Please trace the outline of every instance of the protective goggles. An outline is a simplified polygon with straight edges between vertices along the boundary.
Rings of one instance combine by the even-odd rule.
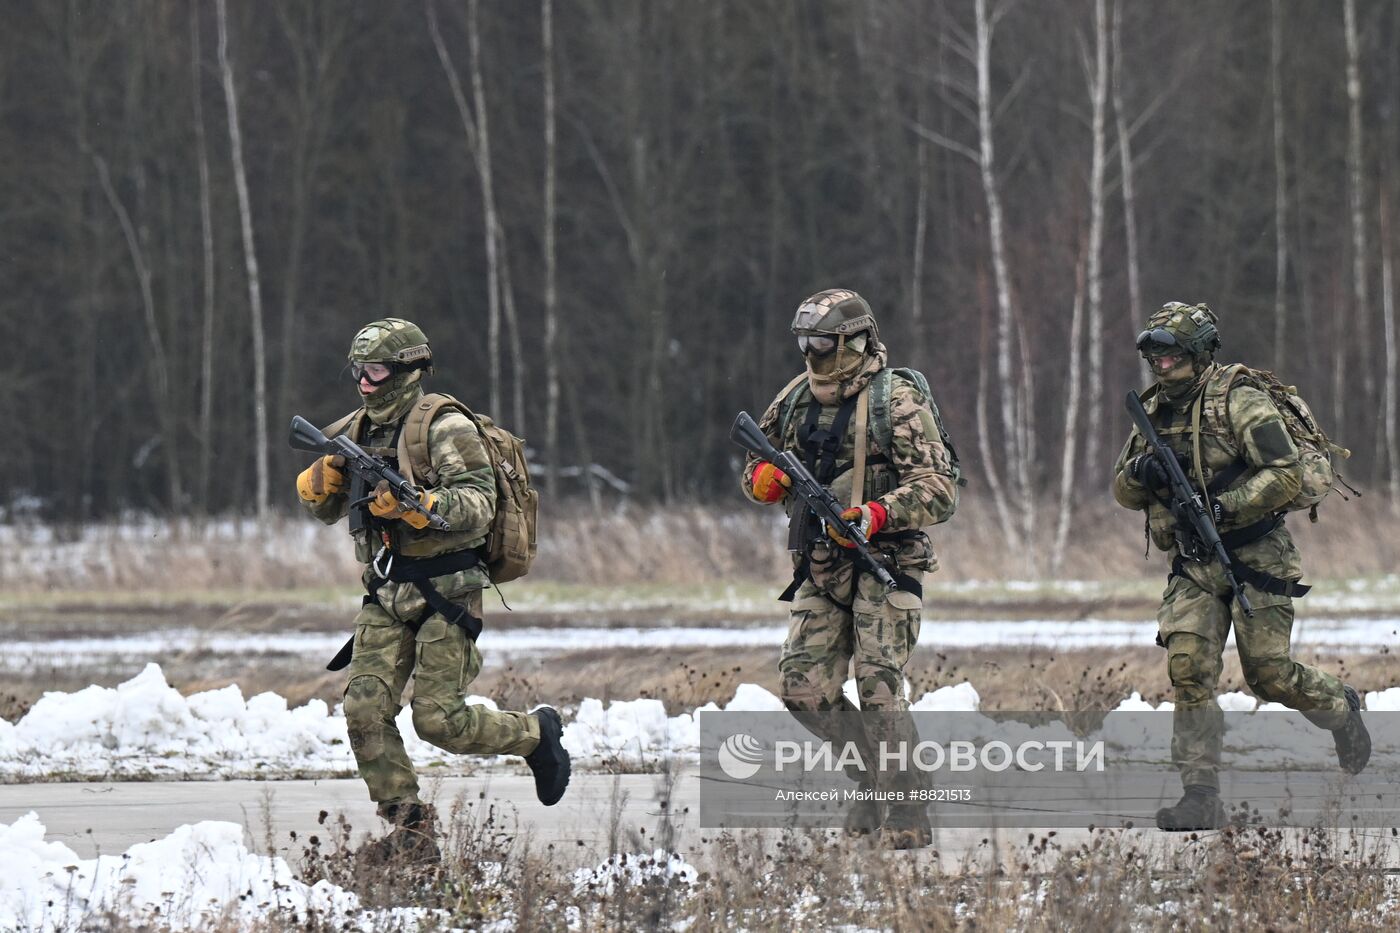
[[[350,372],[354,381],[358,383],[362,379],[368,381],[371,385],[378,386],[388,381],[395,373],[395,365],[379,362],[350,362]]]
[[[1138,335],[1136,345],[1139,352],[1145,357],[1158,357],[1185,352],[1185,348],[1172,333],[1161,327],[1143,331]]]
[[[799,335],[797,339],[799,348],[803,354],[820,357],[826,356],[837,350],[840,338],[828,335]]]

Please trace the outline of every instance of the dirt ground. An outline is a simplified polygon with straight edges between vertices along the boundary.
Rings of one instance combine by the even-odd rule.
[[[656,626],[658,649],[582,648],[545,656],[492,657],[489,635],[481,643],[486,665],[470,692],[492,697],[508,709],[544,702],[569,705],[591,696],[605,700],[650,697],[662,700],[673,715],[710,701],[726,703],[739,683],[753,682],[777,693],[778,644],[761,648],[665,648],[664,628],[669,625],[737,626],[780,623],[773,612],[648,607],[594,612],[577,609],[525,609],[488,615],[488,628],[598,626]],[[1091,601],[1028,599],[987,602],[953,597],[930,607],[917,651],[908,668],[913,696],[967,679],[978,689],[984,708],[1015,710],[1111,708],[1135,690],[1154,703],[1172,698],[1161,649],[1153,645],[1065,650],[1017,646],[941,649],[938,643],[938,618],[1085,618],[1096,614],[1120,618],[1151,618],[1152,604],[1138,597]],[[345,593],[331,598],[139,598],[114,604],[95,597],[0,607],[0,639],[34,640],[117,636],[168,627],[239,633],[346,632],[356,603]],[[290,652],[243,656],[194,647],[186,651],[141,660],[76,663],[58,659],[7,676],[0,690],[0,715],[14,722],[47,690],[73,691],[94,683],[111,686],[137,674],[147,659],[160,663],[169,682],[186,694],[238,683],[245,696],[273,690],[297,706],[312,698],[339,701],[345,674],[324,671],[323,659]],[[1301,650],[1299,659],[1338,674],[1364,692],[1400,684],[1400,661],[1385,645],[1369,653]],[[1227,657],[1220,691],[1246,690],[1236,657]]]

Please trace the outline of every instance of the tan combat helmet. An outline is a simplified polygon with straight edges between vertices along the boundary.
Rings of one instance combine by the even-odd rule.
[[[375,321],[360,329],[352,340],[349,359],[352,364],[375,362],[386,364],[397,370],[425,370],[432,373],[430,345],[426,336],[418,325],[406,320],[392,317]]]
[[[1205,304],[1192,305],[1172,300],[1150,316],[1145,329],[1137,337],[1137,348],[1144,357],[1165,355],[1180,350],[1191,356],[1198,366],[1209,360],[1221,345],[1217,324],[1218,316]]]
[[[871,307],[861,296],[852,290],[836,288],[821,291],[810,296],[801,302],[791,325],[791,331],[798,336],[800,348],[805,354],[812,345],[821,346],[822,341],[813,341],[808,338],[825,338],[829,342],[827,351],[834,349],[847,338],[863,332],[869,332],[873,343],[878,343],[878,329]]]

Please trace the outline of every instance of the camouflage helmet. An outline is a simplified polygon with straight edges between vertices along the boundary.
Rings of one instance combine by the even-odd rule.
[[[430,347],[426,335],[416,324],[403,319],[390,317],[375,321],[360,329],[353,338],[349,356],[350,363],[383,363],[401,371],[424,370],[432,372]]]
[[[1217,327],[1218,316],[1206,304],[1191,305],[1173,301],[1165,304],[1150,316],[1145,329],[1137,337],[1137,349],[1145,356],[1167,355],[1178,348],[1197,360],[1210,356],[1222,345]]]
[[[878,342],[878,329],[871,307],[861,296],[852,290],[836,288],[820,291],[808,297],[801,302],[792,322],[791,331],[800,337],[850,337],[863,332],[869,332],[874,342]]]

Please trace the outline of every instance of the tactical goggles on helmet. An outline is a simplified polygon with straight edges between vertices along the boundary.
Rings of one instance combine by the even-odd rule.
[[[1138,335],[1136,345],[1139,352],[1145,357],[1158,357],[1187,352],[1186,349],[1172,333],[1164,328],[1159,327],[1145,330]]]
[[[394,376],[396,368],[394,364],[375,361],[365,362],[352,361],[349,365],[351,375],[356,383],[363,379],[372,385],[379,386],[386,382]],[[371,366],[383,371],[381,375],[377,377],[371,373]]]
[[[803,354],[820,357],[826,356],[837,350],[839,343],[839,337],[821,334],[819,335],[800,335],[797,340],[799,348]]]

